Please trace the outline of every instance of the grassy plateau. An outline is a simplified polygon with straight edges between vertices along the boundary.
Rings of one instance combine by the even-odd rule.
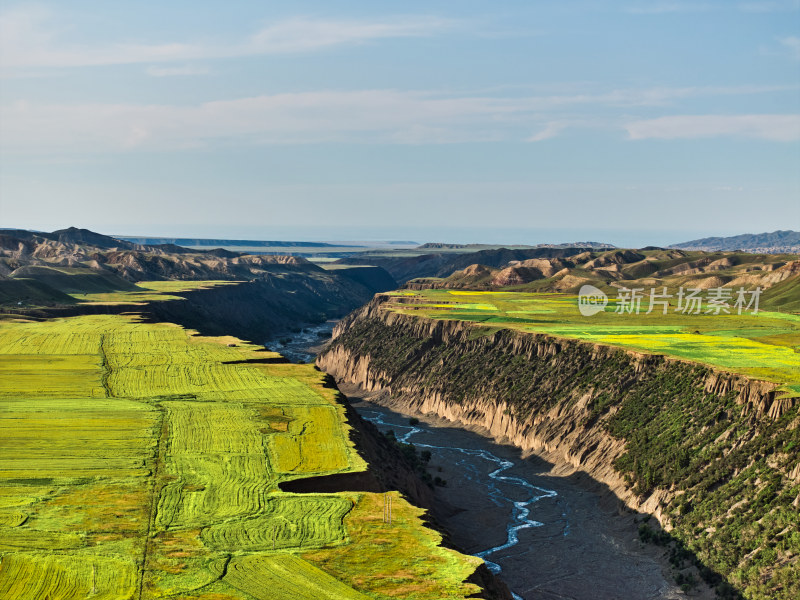
[[[640,313],[616,313],[617,300],[611,297],[604,311],[587,317],[579,313],[577,296],[568,294],[447,290],[395,291],[393,310],[432,318],[473,322],[492,330],[507,328],[577,339],[644,352],[662,354],[699,363],[780,384],[784,396],[800,396],[800,314],[764,311],[753,314],[749,311],[714,314],[686,314],[675,311],[676,306],[670,305],[665,315],[661,305],[647,315],[648,301],[643,302]]]
[[[151,301],[183,300],[183,298],[174,294],[200,289],[209,289],[220,286],[237,284],[238,282],[233,281],[143,281],[134,285],[135,289],[131,291],[119,291],[88,293],[73,293],[69,295],[82,303],[111,305],[116,304],[141,304]]]
[[[279,356],[234,338],[205,338],[169,323],[148,324],[131,315],[92,315],[36,322],[10,319],[0,322],[0,597],[17,600],[130,599],[263,600],[401,598],[426,599],[463,598],[479,590],[464,581],[482,561],[440,547],[441,536],[423,526],[420,511],[395,494],[395,518],[391,524],[383,523],[383,495],[357,492],[296,494],[279,490],[280,481],[367,469],[349,438],[349,428],[335,390],[323,386],[323,375],[311,366],[263,361]],[[137,301],[137,295],[175,292],[175,285],[145,286],[149,289],[95,301]]]

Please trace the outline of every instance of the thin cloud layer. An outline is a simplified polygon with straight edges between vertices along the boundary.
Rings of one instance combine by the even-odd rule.
[[[692,139],[722,137],[737,137],[759,139],[780,142],[788,142],[800,140],[800,115],[781,115],[760,114],[756,115],[716,115],[668,116],[629,123],[625,127],[631,140],[658,139],[670,140],[675,139]]]
[[[266,95],[188,105],[89,104],[51,105],[17,102],[1,107],[5,117],[2,145],[6,151],[27,153],[124,151],[133,149],[168,150],[226,145],[271,144],[307,144],[333,142],[408,144],[435,144],[460,142],[515,141],[543,142],[558,136],[565,129],[604,129],[617,132],[623,127],[632,140],[712,137],[732,135],[780,141],[798,139],[798,117],[790,115],[678,116],[622,121],[618,111],[655,110],[677,100],[706,95],[774,92],[775,86],[741,88],[666,88],[539,96],[511,97],[418,91],[380,90],[322,91]]]
[[[716,11],[727,11],[736,10],[746,13],[763,13],[792,12],[800,10],[800,0],[768,0],[733,3],[727,0],[712,2],[687,2],[642,0],[637,3],[631,4],[624,8],[624,12],[642,15],[656,15],[682,13],[696,13]]]
[[[800,60],[800,37],[794,36],[789,36],[780,39],[779,41],[785,50],[788,51],[790,57],[796,60]]]
[[[150,66],[145,70],[146,74],[152,77],[194,76],[199,75],[206,75],[210,73],[210,70],[206,67],[187,65],[182,66]]]
[[[0,66],[4,69],[83,67],[107,65],[165,62],[310,52],[336,46],[365,43],[382,39],[424,37],[452,28],[455,23],[451,20],[426,16],[399,17],[385,20],[328,20],[304,18],[285,19],[271,23],[243,39],[218,43],[168,42],[157,44],[142,44],[120,43],[101,46],[71,43],[60,39],[55,26],[56,14],[40,8],[32,9],[25,8],[6,12],[0,16]]]

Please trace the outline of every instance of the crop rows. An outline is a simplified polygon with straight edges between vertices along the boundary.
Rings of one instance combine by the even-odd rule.
[[[115,600],[132,597],[135,587],[135,570],[133,562],[111,558],[86,555],[75,556],[17,553],[3,556],[0,562],[0,598],[19,600],[33,600],[48,599],[79,600],[86,598],[94,600]]]
[[[170,482],[161,493],[157,516],[159,525],[165,527],[197,526],[210,524],[234,517],[243,517],[257,513],[265,504],[271,484],[270,466],[263,450],[263,437],[250,417],[252,410],[229,403],[165,402],[170,432],[165,459],[165,469],[175,480]]]
[[[155,421],[155,411],[141,404],[123,400],[112,402],[106,400],[42,399],[16,399],[4,401],[4,416],[0,421],[0,479],[32,479],[41,478],[65,480],[88,477],[141,477],[150,473],[145,464],[153,449],[152,429]]]
[[[0,398],[4,399],[22,396],[29,399],[38,398],[48,399],[55,398],[102,398],[106,395],[102,381],[102,373],[97,356],[85,355],[66,356],[56,355],[10,354],[0,354]]]
[[[332,576],[298,554],[321,553],[316,562],[371,544],[370,535],[348,524],[354,509],[368,494],[289,494],[277,488],[281,480],[365,469],[349,438],[342,408],[312,366],[246,362],[271,355],[233,338],[202,338],[171,324],[147,324],[123,315],[96,315],[34,323],[0,322],[0,597],[21,600],[146,600],[158,598],[362,600],[367,597],[351,587],[359,584],[358,568]],[[470,559],[456,575],[424,568],[425,577],[451,578],[455,590],[474,565]],[[386,576],[407,568],[405,553],[385,557],[381,567]],[[424,554],[444,553],[457,563],[464,557],[437,547],[438,537],[424,543]],[[442,597],[438,591],[418,597],[422,600]],[[421,568],[412,567],[412,576],[423,576]],[[416,531],[422,525],[416,521],[407,525]]]
[[[371,597],[360,593],[349,587],[308,562],[296,556],[286,554],[267,556],[259,555],[237,558],[232,561],[225,578],[226,582],[260,600],[366,600]]]
[[[204,530],[201,537],[206,544],[213,548],[230,552],[239,550],[253,552],[266,551],[288,548],[307,549],[345,542],[346,534],[343,522],[345,516],[353,506],[351,500],[333,495],[299,496],[282,495],[269,500],[262,515],[248,519],[214,525]]]
[[[338,415],[334,407],[328,406],[295,406],[287,409],[286,413],[290,418],[286,432],[276,433],[269,437],[269,447],[275,471],[285,474],[320,474],[339,471],[349,467],[347,447],[343,438]]]

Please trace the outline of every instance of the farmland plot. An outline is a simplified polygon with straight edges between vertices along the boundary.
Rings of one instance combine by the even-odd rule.
[[[135,570],[133,562],[110,558],[87,555],[39,555],[18,553],[4,556],[0,565],[0,598],[19,600],[37,600],[43,598],[61,598],[65,600],[80,600],[86,598],[102,600],[113,600],[132,597],[135,591]]]
[[[292,494],[279,491],[281,480],[365,469],[366,465],[355,451],[335,391],[323,386],[323,376],[309,365],[252,363],[249,359],[276,356],[234,338],[203,338],[170,324],[147,324],[126,316],[96,315],[40,322],[0,322],[0,597],[24,600],[135,600],[192,598],[212,600],[403,598],[403,594],[357,591],[359,574],[333,574],[325,556],[334,556],[358,541],[359,548],[370,541],[352,523],[353,509],[373,494]],[[453,562],[465,561],[463,571],[437,573],[456,590],[475,562],[440,548],[434,535],[424,553],[447,552]],[[430,568],[407,568],[407,554],[420,548],[405,548],[382,561],[384,577],[400,570],[430,578]],[[421,522],[397,525],[422,531]],[[307,552],[323,553],[318,558],[300,558]],[[464,585],[462,596],[475,591],[474,585]],[[438,598],[439,591],[414,598]],[[371,580],[381,574],[372,569]]]
[[[156,522],[163,527],[175,527],[204,526],[232,518],[256,514],[266,503],[272,480],[270,466],[263,450],[263,437],[250,417],[251,410],[232,403],[165,402],[170,430],[164,461],[165,470],[174,480],[165,486],[160,496]]]
[[[225,578],[230,584],[248,593],[259,600],[366,600],[371,597],[357,592],[308,562],[296,556],[283,554],[268,556],[258,555],[234,559]]]
[[[275,469],[278,473],[299,476],[317,475],[340,471],[349,467],[347,448],[339,422],[339,417],[334,407],[328,406],[288,406],[285,410],[289,419],[287,431],[273,434],[269,438],[269,449]]]
[[[780,392],[787,397],[800,397],[800,315],[762,310],[755,314],[745,311],[740,314],[731,306],[719,314],[685,314],[672,305],[664,312],[659,308],[649,313],[646,302],[639,313],[617,311],[617,300],[611,297],[605,310],[586,318],[578,310],[578,299],[575,295],[543,293],[476,291],[429,289],[431,290],[393,292],[396,302],[389,302],[390,310],[439,319],[468,321],[483,327],[488,333],[503,328],[577,339],[650,353],[657,353],[688,360],[780,384]]]
[[[270,498],[260,516],[243,520],[221,523],[203,530],[202,539],[209,547],[230,551],[265,551],[285,548],[308,549],[342,543],[347,539],[343,521],[345,516],[354,505],[350,500],[336,495],[304,495],[294,496],[281,494]]]

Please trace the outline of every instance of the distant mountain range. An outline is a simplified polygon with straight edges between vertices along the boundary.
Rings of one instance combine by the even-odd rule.
[[[340,247],[346,244],[334,244],[319,242],[252,240],[232,239],[185,238],[163,237],[142,237],[116,236],[117,239],[141,245],[158,245],[171,244],[186,247],[223,247],[227,246],[238,247],[262,247],[266,248],[277,247],[304,247],[323,248]]]
[[[459,257],[458,261],[437,262],[434,255],[420,257],[417,264],[411,265],[408,258],[403,262],[380,264],[411,290],[428,289],[494,290],[578,294],[584,285],[591,285],[609,294],[617,294],[622,287],[644,290],[666,287],[674,293],[681,287],[703,290],[726,287],[731,295],[735,290],[761,288],[762,308],[800,313],[800,257],[774,254],[760,254],[745,252],[711,252],[653,248],[636,250],[622,249],[600,252],[577,248],[565,250],[540,248],[538,257],[529,256],[532,251],[506,250],[470,254]],[[408,280],[401,269],[413,266],[419,271],[442,273],[468,261],[473,262],[447,275],[422,276]]]
[[[534,245],[502,244],[490,244],[474,243],[464,244],[452,243],[430,242],[417,246],[414,250],[455,250],[472,249],[476,251],[497,249],[501,248],[514,249],[553,248],[573,248],[577,247],[595,250],[608,250],[617,248],[612,244],[588,241],[589,242],[551,243],[542,243]]]
[[[39,232],[15,229],[0,229],[0,312],[58,306],[79,310],[77,295],[88,294],[142,291],[135,283],[143,281],[190,280],[219,280],[247,282],[237,293],[257,297],[257,302],[247,306],[237,305],[232,299],[228,308],[218,307],[233,317],[242,311],[240,323],[249,323],[251,333],[264,339],[276,331],[289,329],[295,321],[320,322],[331,316],[340,316],[369,300],[376,293],[396,288],[397,283],[386,271],[377,267],[339,267],[327,270],[301,257],[282,255],[260,255],[216,249],[208,250],[189,249],[172,244],[138,244],[83,229],[71,227],[53,232]],[[189,327],[201,328],[207,319],[198,317]]]
[[[737,250],[755,253],[800,253],[800,232],[789,230],[779,230],[774,232],[755,234],[745,234],[728,237],[709,237],[676,244],[669,247],[686,250],[721,251],[733,251]]]

